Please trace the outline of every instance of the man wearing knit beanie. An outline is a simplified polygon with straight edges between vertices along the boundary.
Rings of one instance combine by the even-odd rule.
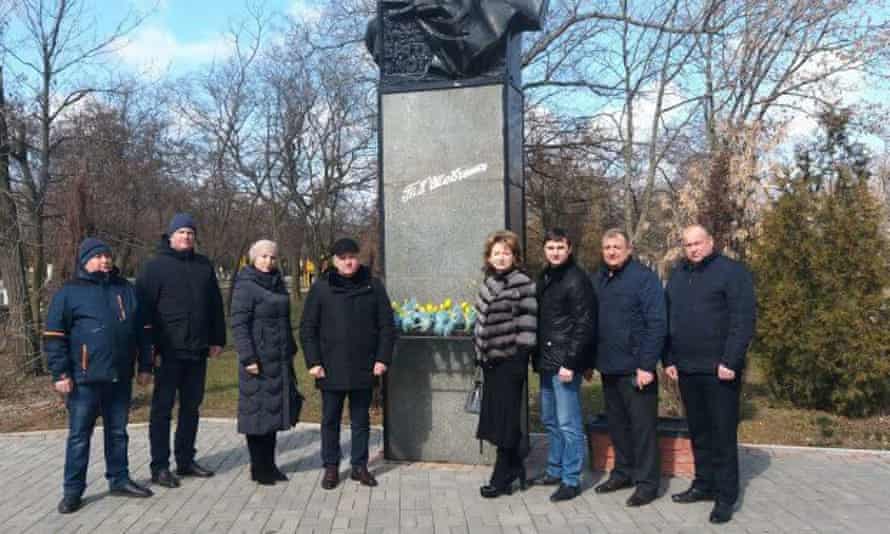
[[[194,219],[188,213],[176,213],[172,219],[168,227],[168,235],[172,236],[179,230],[184,228],[189,229],[195,234],[197,231]]]
[[[104,420],[106,472],[111,494],[132,497],[149,497],[153,492],[130,480],[127,453],[128,438],[126,429],[131,398],[133,371],[132,348],[138,349],[139,383],[145,385],[151,382],[151,347],[148,332],[152,326],[146,323],[137,299],[135,287],[119,275],[113,265],[110,246],[97,239],[87,237],[79,247],[77,277],[67,283],[54,295],[48,313],[44,335],[48,366],[52,374],[54,389],[67,397],[66,406],[69,412],[69,432],[67,440],[62,501],[57,505],[60,513],[72,513],[81,507],[89,459],[89,446],[97,416],[101,415]],[[99,337],[93,333],[98,329],[108,333]]]
[[[90,237],[85,239],[80,245],[78,253],[78,268],[83,269],[86,263],[93,257],[101,255],[107,256],[109,261],[104,262],[100,265],[100,269],[104,272],[110,272],[111,268],[111,250],[109,246],[100,240],[95,238]]]
[[[149,430],[152,482],[174,489],[180,485],[179,478],[170,471],[170,431],[174,402],[179,397],[179,411],[173,450],[177,465],[176,474],[180,476],[211,477],[213,472],[195,461],[195,444],[199,421],[199,407],[203,400],[208,357],[217,357],[221,352],[226,338],[222,299],[214,267],[208,259],[194,251],[197,226],[193,218],[185,213],[178,213],[172,219],[158,246],[157,255],[146,264],[137,277],[137,287],[155,328],[152,335],[156,351],[155,368],[155,385],[151,406]]]

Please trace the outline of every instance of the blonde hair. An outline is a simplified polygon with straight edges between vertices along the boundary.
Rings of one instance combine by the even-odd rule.
[[[265,250],[272,249],[277,255],[278,247],[277,243],[271,240],[261,239],[252,244],[249,250],[248,255],[251,265],[253,265],[258,256]]]
[[[509,247],[513,255],[513,263],[515,268],[519,269],[523,268],[522,252],[519,237],[516,233],[508,230],[500,230],[489,235],[485,242],[483,256],[483,265],[482,270],[487,273],[493,272],[489,259],[493,248],[497,243],[502,243]]]

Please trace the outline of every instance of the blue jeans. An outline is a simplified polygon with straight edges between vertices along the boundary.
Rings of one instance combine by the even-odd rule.
[[[557,373],[542,372],[540,376],[540,410],[542,422],[547,431],[549,443],[547,474],[553,477],[561,478],[563,484],[577,487],[580,483],[580,475],[585,457],[585,441],[579,392],[582,378],[581,373],[575,372],[572,382],[565,383],[560,381]]]
[[[104,451],[106,463],[106,477],[112,490],[125,484],[129,479],[127,450],[128,442],[127,427],[132,385],[130,381],[75,384],[73,391],[68,394],[66,403],[69,414],[69,432],[67,440],[63,490],[65,496],[81,496],[86,488],[86,478],[89,461],[90,444],[97,416],[102,415],[103,421]]]

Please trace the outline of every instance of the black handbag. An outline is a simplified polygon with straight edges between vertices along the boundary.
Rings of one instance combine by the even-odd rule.
[[[481,406],[483,390],[483,381],[481,367],[477,366],[474,378],[473,388],[469,392],[465,401],[464,410],[467,413],[478,415],[481,411]]]

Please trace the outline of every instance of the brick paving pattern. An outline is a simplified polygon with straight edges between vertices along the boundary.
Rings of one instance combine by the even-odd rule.
[[[178,490],[152,486],[156,496],[142,500],[109,496],[104,475],[101,428],[94,433],[84,508],[71,515],[59,515],[55,508],[60,498],[66,433],[62,431],[0,436],[0,533],[195,533],[366,533],[387,534],[530,533],[783,532],[890,533],[890,453],[864,453],[747,446],[742,449],[743,491],[739,509],[731,523],[714,527],[707,522],[711,504],[676,505],[668,494],[686,489],[687,479],[665,479],[660,498],[642,509],[628,509],[623,505],[631,490],[598,496],[591,489],[605,474],[585,472],[583,495],[566,503],[553,504],[547,499],[552,489],[539,487],[491,500],[482,499],[477,490],[489,474],[488,467],[386,463],[381,460],[382,432],[372,429],[372,468],[381,484],[372,490],[345,479],[333,492],[320,489],[319,425],[301,424],[294,430],[279,435],[278,461],[291,480],[272,486],[259,486],[249,480],[247,451],[233,421],[203,419],[198,436],[199,462],[218,471],[211,479],[187,478]],[[130,426],[130,469],[135,481],[149,480],[147,428],[143,425]],[[538,436],[530,462],[530,475],[541,469],[546,443]],[[341,476],[348,477],[348,457],[342,465]]]

